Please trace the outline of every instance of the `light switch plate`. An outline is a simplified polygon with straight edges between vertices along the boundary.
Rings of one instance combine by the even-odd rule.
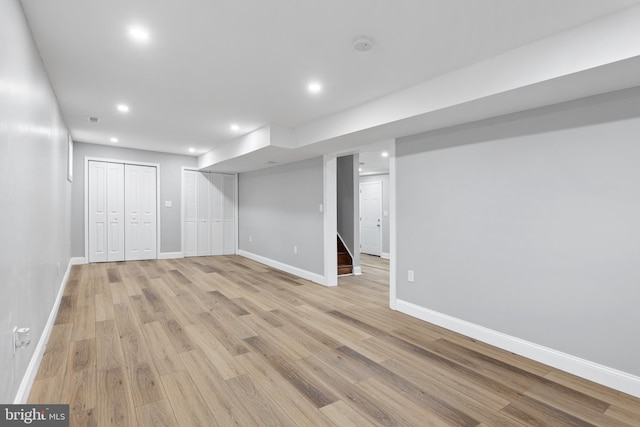
[[[164,205],[166,208],[171,208],[172,206],[172,201],[166,201],[165,200]]]

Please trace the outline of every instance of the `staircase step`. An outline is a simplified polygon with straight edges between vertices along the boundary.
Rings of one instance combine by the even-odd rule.
[[[338,275],[342,275],[351,274],[353,270],[351,265],[341,265],[343,266],[338,266]]]
[[[338,265],[351,265],[352,263],[351,257],[347,254],[338,254],[337,259]]]
[[[337,245],[337,257],[338,271],[338,275],[343,275],[352,274],[353,270],[352,264],[353,262],[351,256],[342,242],[338,236]]]

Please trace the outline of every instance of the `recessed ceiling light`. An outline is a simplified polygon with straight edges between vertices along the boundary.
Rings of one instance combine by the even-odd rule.
[[[240,129],[239,125],[237,124],[231,124],[230,127],[231,130],[234,131],[239,131]]]
[[[118,104],[117,107],[118,111],[123,112],[129,112],[130,109],[128,105],[124,104]]]
[[[386,152],[383,152],[381,153],[382,157],[388,157],[389,155],[389,153],[385,151]]]
[[[190,148],[187,150],[191,153],[194,153],[195,152],[195,148]]]
[[[119,142],[118,141],[118,138],[116,137],[111,137],[110,140],[110,142],[115,143]]]
[[[362,168],[361,167],[357,169],[359,170],[357,171],[362,172]]]
[[[318,82],[310,82],[308,86],[308,91],[311,93],[320,93],[322,90],[322,85]]]
[[[134,40],[137,42],[141,43],[145,43],[149,41],[150,36],[148,31],[144,28],[139,26],[133,26],[129,28],[129,36]]]

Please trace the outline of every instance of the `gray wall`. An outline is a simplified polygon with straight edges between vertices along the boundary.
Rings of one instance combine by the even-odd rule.
[[[397,151],[397,231],[398,253],[397,294],[399,299],[635,375],[640,375],[640,340],[636,339],[640,322],[640,172],[640,88],[636,88],[398,140]],[[407,270],[415,270],[415,284],[407,283]]]
[[[2,242],[0,250],[0,402],[6,403],[13,402],[29,362],[35,350],[55,301],[70,258],[70,213],[71,185],[67,180],[67,129],[61,116],[55,96],[51,88],[18,1],[9,0],[0,2],[0,232]],[[32,344],[12,355],[12,331],[15,326],[32,328]]]
[[[161,236],[160,253],[181,252],[181,171],[183,166],[197,168],[197,158],[192,156],[185,156],[110,146],[75,142],[74,149],[74,158],[75,178],[73,184],[72,227],[71,240],[73,257],[85,257],[85,220],[84,179],[85,157],[95,157],[116,160],[125,160],[160,164],[160,228]],[[170,209],[164,206],[164,201],[172,201],[173,205]]]
[[[239,249],[317,274],[324,275],[323,232],[323,214],[318,210],[323,201],[323,162],[321,157],[247,173],[239,174]],[[293,253],[294,244],[298,249],[298,254]]]
[[[390,256],[390,189],[391,191],[390,183],[389,174],[376,175],[360,176],[359,181],[360,183],[371,182],[382,182],[382,208],[383,212],[382,221],[382,254],[385,256]]]

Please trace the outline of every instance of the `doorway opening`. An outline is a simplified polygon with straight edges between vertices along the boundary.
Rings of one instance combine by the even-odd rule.
[[[346,153],[325,157],[325,189],[336,188],[337,194],[332,195],[330,191],[326,193],[325,203],[332,208],[325,215],[325,273],[330,286],[352,284],[358,275],[364,276],[358,282],[365,283],[370,279],[379,282],[384,275],[384,284],[389,286],[390,307],[394,308],[395,290],[393,250],[394,246],[394,203],[393,184],[395,180],[395,166],[394,162],[395,140],[387,140]],[[345,230],[344,221],[349,222],[350,217],[353,230],[354,244],[354,255],[358,260],[358,272],[354,270],[353,275],[342,276],[331,271],[336,266],[335,241],[331,244],[331,230]],[[345,208],[344,188],[349,186],[354,189],[353,205],[349,208]],[[352,174],[341,172],[341,162],[353,165]],[[340,278],[331,283],[334,274]],[[333,200],[337,201],[335,207],[329,204]],[[337,222],[343,222],[341,228],[337,228]],[[330,214],[336,209],[337,217]],[[361,199],[360,189],[365,196]]]

